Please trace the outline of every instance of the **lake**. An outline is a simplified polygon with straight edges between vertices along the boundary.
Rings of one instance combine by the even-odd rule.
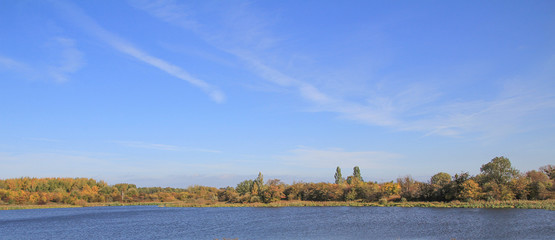
[[[0,211],[0,239],[208,239],[223,238],[254,239],[454,239],[555,239],[555,212],[546,210],[512,209],[459,209],[437,208],[362,207],[294,207],[272,208],[161,208],[154,206],[126,206],[124,207],[104,207],[53,209],[12,210]]]

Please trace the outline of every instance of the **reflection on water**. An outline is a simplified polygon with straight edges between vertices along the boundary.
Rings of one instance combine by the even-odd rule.
[[[366,207],[296,207],[274,208],[160,208],[153,206],[128,206],[126,207],[106,207],[59,209],[44,209],[0,211],[0,239],[126,239],[210,239],[221,238],[258,239],[453,239],[555,239],[555,212],[543,210],[499,209],[452,209],[430,208]]]

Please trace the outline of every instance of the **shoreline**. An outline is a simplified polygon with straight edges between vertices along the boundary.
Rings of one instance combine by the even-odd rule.
[[[539,201],[529,200],[508,200],[506,201],[479,201],[461,202],[457,201],[447,202],[390,202],[386,203],[372,202],[359,202],[355,201],[347,202],[341,202],[329,201],[325,202],[305,201],[280,201],[269,203],[237,203],[215,202],[138,202],[122,203],[118,202],[102,203],[89,203],[81,205],[59,204],[35,205],[0,205],[0,210],[44,209],[55,208],[101,207],[110,206],[147,206],[170,207],[193,207],[197,208],[202,207],[214,208],[219,207],[266,207],[270,208],[281,207],[399,207],[446,208],[473,208],[504,209],[508,208],[517,209],[539,209],[555,211],[555,200],[543,200]]]

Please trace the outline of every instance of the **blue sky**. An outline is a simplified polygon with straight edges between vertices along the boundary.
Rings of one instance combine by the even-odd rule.
[[[336,165],[342,167],[344,175],[351,175],[353,166],[359,166],[365,180],[389,181],[408,174],[422,181],[438,172],[478,174],[481,165],[498,156],[507,156],[516,168],[525,171],[555,162],[555,4],[551,1],[351,1],[127,1],[17,1],[0,1],[0,178],[22,177],[89,177],[105,180],[109,183],[130,182],[143,186],[185,187],[190,185],[233,186],[242,180],[254,178],[260,170],[268,178],[279,178],[286,181],[332,181]]]

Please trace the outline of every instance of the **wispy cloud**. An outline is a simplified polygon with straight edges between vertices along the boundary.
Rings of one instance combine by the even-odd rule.
[[[458,136],[470,133],[478,133],[485,139],[501,137],[511,133],[525,132],[531,130],[543,127],[551,127],[555,126],[549,120],[555,107],[555,95],[522,82],[509,82],[493,100],[482,100],[448,103],[437,106],[434,110],[435,116],[427,116],[422,119],[410,122],[405,122],[399,127],[403,129],[410,130],[424,131],[428,134],[435,134],[451,136]]]
[[[253,72],[265,80],[283,87],[295,89],[301,97],[315,104],[314,111],[338,112],[342,117],[377,125],[393,125],[397,120],[393,119],[383,106],[375,106],[365,105],[330,96],[312,84],[289,75],[263,62],[253,51],[267,48],[277,43],[280,38],[271,36],[264,28],[266,21],[260,19],[249,11],[248,4],[243,4],[223,19],[249,19],[249,21],[225,21],[236,23],[231,25],[232,31],[223,30],[219,32],[208,30],[192,18],[192,14],[185,6],[172,1],[141,1],[132,1],[134,6],[145,11],[162,20],[194,32],[216,47],[233,55],[244,62]],[[260,46],[260,42],[266,42]]]
[[[153,15],[165,21],[170,22],[177,24],[181,27],[188,29],[194,30],[199,28],[200,26],[197,22],[193,20],[190,11],[183,5],[181,5],[173,1],[161,1],[139,0],[130,0],[129,3],[134,6],[138,8],[146,10]]]
[[[0,67],[8,70],[23,71],[29,71],[30,69],[27,65],[21,62],[5,56],[1,56],[0,54]]]
[[[54,80],[55,82],[62,83],[68,81],[72,73],[74,73],[81,69],[84,64],[84,60],[82,52],[78,50],[74,40],[66,37],[57,37],[52,40],[47,41],[47,45],[55,54],[52,60],[45,60],[32,63],[23,62],[4,56],[0,56],[0,67],[23,75],[31,79],[42,78],[46,78],[46,80]],[[40,56],[41,52],[36,54],[45,59],[46,56]]]
[[[107,30],[101,26],[93,19],[87,15],[80,9],[70,3],[62,3],[60,2],[57,4],[70,19],[70,20],[84,29],[90,34],[105,42],[117,50],[134,58],[157,68],[177,78],[188,82],[204,91],[215,101],[220,103],[226,100],[223,92],[208,83],[193,76],[182,68],[160,58],[151,55],[135,46],[128,41]]]
[[[205,26],[194,18],[194,13],[185,6],[174,1],[143,1],[134,1],[133,5],[164,21],[194,32],[213,46],[233,55],[239,59],[254,73],[266,81],[281,87],[294,90],[301,97],[311,104],[311,111],[336,113],[339,117],[371,125],[388,127],[396,130],[421,132],[425,135],[459,136],[473,134],[483,137],[502,136],[521,131],[534,124],[530,119],[544,111],[553,112],[555,95],[534,87],[525,93],[519,92],[509,95],[507,89],[492,92],[487,100],[483,99],[446,100],[441,97],[449,94],[439,89],[416,83],[408,86],[396,86],[394,90],[385,91],[381,85],[369,90],[364,98],[355,100],[351,97],[338,94],[332,89],[325,90],[314,83],[297,75],[298,71],[291,73],[283,70],[283,66],[277,66],[267,59],[280,59],[279,51],[266,51],[279,43],[280,38],[273,36],[263,15],[250,8],[249,4],[242,4],[232,10],[220,12],[223,27]],[[349,79],[337,79],[333,81],[348,84]],[[324,69],[314,69],[310,72],[316,72]],[[318,78],[318,75],[310,77]]]
[[[83,55],[75,46],[74,40],[67,38],[56,38],[55,42],[59,49],[61,56],[59,64],[54,66],[49,66],[49,71],[52,77],[58,82],[64,82],[68,81],[68,75],[77,71],[82,67],[84,63],[83,59]]]

